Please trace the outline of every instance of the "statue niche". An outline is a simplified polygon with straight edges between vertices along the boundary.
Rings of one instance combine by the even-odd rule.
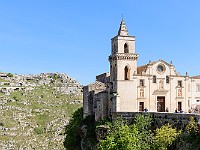
[[[163,80],[160,80],[159,83],[159,89],[164,89],[164,84]]]

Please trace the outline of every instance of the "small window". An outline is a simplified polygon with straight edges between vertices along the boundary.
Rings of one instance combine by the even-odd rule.
[[[157,76],[153,75],[153,83],[156,83],[156,77]]]
[[[140,79],[140,84],[139,82],[140,86],[144,86],[144,80],[142,79]]]
[[[182,81],[178,81],[178,87],[182,87]]]
[[[166,76],[166,83],[169,83],[169,76]]]

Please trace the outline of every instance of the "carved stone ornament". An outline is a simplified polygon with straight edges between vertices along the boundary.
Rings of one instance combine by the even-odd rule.
[[[164,89],[164,84],[163,80],[160,80],[159,83],[159,89]]]

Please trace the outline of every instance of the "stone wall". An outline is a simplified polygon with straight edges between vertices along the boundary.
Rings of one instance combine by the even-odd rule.
[[[102,94],[98,95],[98,93],[105,91],[106,91],[106,87],[107,87],[105,83],[97,81],[95,81],[95,82],[83,87],[83,116],[85,117],[89,115],[93,115],[95,114],[95,110],[97,107],[97,101],[99,101],[103,102],[101,98],[107,97],[107,95],[103,96]],[[107,106],[108,105],[104,106],[107,107]],[[101,114],[96,114],[99,115]]]
[[[179,128],[180,129],[184,129],[188,123],[190,119],[191,116],[193,116],[196,122],[200,125],[200,114],[184,113],[167,113],[149,112],[115,112],[114,114],[113,112],[113,117],[112,119],[114,120],[123,118],[124,119],[129,123],[133,123],[133,119],[136,115],[137,114],[144,114],[142,115],[148,114],[153,118],[153,122],[155,126],[160,126],[168,123],[174,125],[174,126]]]

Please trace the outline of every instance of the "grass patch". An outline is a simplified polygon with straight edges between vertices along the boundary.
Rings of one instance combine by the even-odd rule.
[[[34,116],[34,119],[39,126],[45,127],[47,124],[52,118],[51,118],[49,113],[45,112],[44,114],[36,114],[38,115]]]
[[[37,134],[41,134],[44,133],[45,129],[44,131],[44,128],[41,126],[34,128],[34,132]]]

